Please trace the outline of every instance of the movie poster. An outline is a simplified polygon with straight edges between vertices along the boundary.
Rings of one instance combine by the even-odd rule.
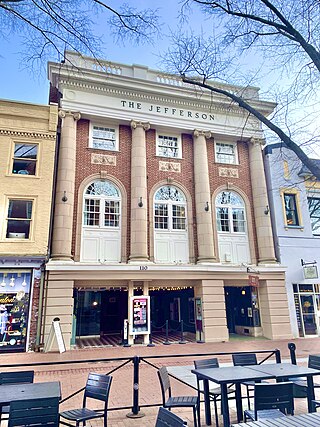
[[[131,297],[132,305],[132,314],[133,318],[131,324],[131,334],[140,334],[149,333],[149,297],[140,296],[140,297]]]

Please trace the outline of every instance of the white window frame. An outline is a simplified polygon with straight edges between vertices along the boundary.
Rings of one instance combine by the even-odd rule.
[[[106,151],[108,152],[119,151],[119,126],[111,123],[100,123],[90,121],[89,136],[89,148],[91,148],[97,150]],[[114,129],[115,131],[115,147],[112,149],[105,148],[99,147],[94,147],[93,144],[93,128],[95,127],[100,127],[108,129]]]
[[[310,220],[310,224],[312,231],[314,237],[319,238],[320,238],[320,232],[316,233],[315,232],[313,229],[312,224],[311,216],[309,206],[309,198],[314,199],[320,199],[320,191],[312,191],[308,190],[307,193],[307,200],[308,212]]]
[[[6,199],[5,224],[3,232],[3,240],[10,241],[28,242],[33,241],[34,227],[34,222],[36,206],[36,199],[35,197],[31,197],[7,196]],[[12,219],[8,217],[10,200],[11,201],[15,201],[13,200],[26,201],[32,202],[32,209],[30,221],[29,235],[28,238],[21,238],[7,237],[8,220]],[[20,220],[23,221],[23,219]]]
[[[238,156],[237,143],[233,142],[227,142],[219,141],[215,141],[215,162],[217,163],[231,165],[238,165]],[[218,157],[218,152],[217,147],[220,145],[224,145],[233,146],[234,150],[234,156],[230,156],[230,158],[234,159],[234,162],[230,162],[222,161]]]
[[[163,158],[170,159],[181,159],[182,157],[182,146],[181,135],[177,134],[172,134],[169,132],[157,132],[156,135],[156,155]],[[176,156],[166,156],[160,152],[159,142],[161,137],[177,138],[177,145],[178,155]]]
[[[247,232],[247,228],[246,207],[243,198],[237,193],[233,191],[230,192],[234,193],[243,203],[243,205],[240,204],[238,205],[230,203],[224,204],[218,204],[217,201],[215,205],[216,217],[216,223],[217,229],[219,234],[223,234],[235,236],[243,235],[247,235],[248,231]],[[227,231],[219,230],[219,224],[218,209],[221,208],[226,208],[228,213],[228,226],[229,230]],[[237,209],[241,209],[243,212],[243,225],[244,231],[234,231],[233,211]]]
[[[21,178],[32,178],[39,177],[40,162],[41,148],[41,144],[37,141],[14,140],[13,142],[12,140],[11,158],[9,163],[9,167],[8,174],[9,175]],[[14,173],[13,170],[14,165],[14,161],[15,159],[19,160],[19,158],[15,156],[15,150],[16,144],[25,145],[37,145],[37,154],[36,159],[31,159],[35,164],[35,174]]]

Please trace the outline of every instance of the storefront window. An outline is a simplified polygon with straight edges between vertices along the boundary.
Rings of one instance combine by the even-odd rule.
[[[31,271],[8,270],[4,271],[0,271],[0,352],[11,351],[24,351],[26,350],[30,293],[31,279]]]
[[[299,332],[299,336],[310,336],[319,335],[320,331],[320,298],[319,289],[319,285],[307,284],[300,284],[298,285],[293,285],[294,297],[296,314],[297,320],[297,324]]]

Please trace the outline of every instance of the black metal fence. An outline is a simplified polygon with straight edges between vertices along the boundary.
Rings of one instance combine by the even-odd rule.
[[[231,358],[232,354],[241,354],[252,353],[252,351],[247,351],[243,352],[231,352],[193,353],[170,355],[161,355],[141,356],[111,358],[71,360],[50,362],[29,363],[17,364],[19,363],[9,364],[2,364],[0,369],[23,368],[27,366],[31,368],[36,368],[48,366],[76,365],[105,363],[112,362],[120,362],[120,364],[104,373],[109,375],[132,363],[133,367],[132,400],[132,406],[121,406],[109,408],[109,411],[126,410],[130,410],[132,416],[139,416],[140,408],[163,406],[161,402],[154,402],[147,404],[140,405],[139,397],[140,389],[140,367],[142,362],[156,369],[160,367],[155,361],[174,359],[190,358],[195,359],[195,358],[212,356],[217,357],[222,356]],[[254,352],[261,357],[260,364],[274,357],[276,363],[281,363],[281,353],[277,348],[272,350],[258,350]],[[295,352],[295,346],[292,342],[288,344],[292,363],[296,363]],[[63,403],[82,392],[85,387],[82,387],[66,397],[59,403]],[[194,388],[187,383],[174,377],[175,379],[188,386]]]

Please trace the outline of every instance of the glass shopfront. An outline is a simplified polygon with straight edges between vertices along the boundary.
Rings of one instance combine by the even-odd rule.
[[[31,284],[31,270],[0,270],[0,352],[15,351],[26,351],[28,327],[29,308]]]
[[[299,332],[299,337],[310,336],[320,336],[320,288],[319,284],[294,284],[293,286],[295,306],[296,311],[297,321]]]

